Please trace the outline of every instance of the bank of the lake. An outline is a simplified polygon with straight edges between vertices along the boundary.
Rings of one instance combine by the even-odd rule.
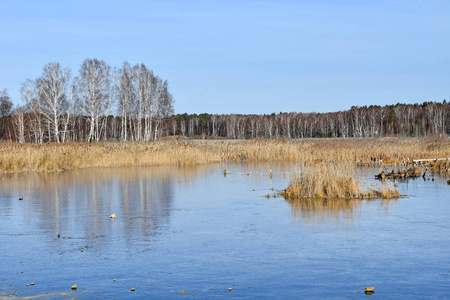
[[[122,143],[71,143],[59,144],[53,143],[41,145],[4,142],[0,144],[0,172],[45,171],[57,171],[99,167],[150,166],[179,166],[196,165],[229,161],[247,161],[251,162],[274,161],[294,161],[310,165],[349,162],[360,164],[381,164],[386,166],[410,163],[415,159],[450,157],[450,140],[446,138],[434,139],[402,138],[381,138],[359,139],[309,139],[295,140],[287,139],[245,140],[217,140],[159,141],[147,143],[134,143],[130,142]]]

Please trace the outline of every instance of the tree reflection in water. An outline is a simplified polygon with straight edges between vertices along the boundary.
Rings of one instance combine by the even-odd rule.
[[[106,168],[86,169],[67,172],[12,174],[3,175],[0,184],[6,201],[11,201],[11,209],[18,209],[22,210],[19,214],[28,224],[42,231],[56,251],[67,251],[64,245],[58,241],[57,235],[60,234],[61,239],[70,239],[73,246],[98,248],[114,247],[114,240],[125,240],[126,244],[150,239],[158,235],[169,222],[174,192],[177,185],[185,185],[192,181],[202,168],[153,167],[149,168],[129,167],[131,168]],[[24,205],[14,208],[15,199],[24,196]],[[113,213],[117,215],[116,222],[107,217]]]

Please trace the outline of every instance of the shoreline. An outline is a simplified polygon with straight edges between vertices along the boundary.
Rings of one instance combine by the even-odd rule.
[[[441,157],[450,157],[450,140],[446,138],[442,139],[430,138],[386,138],[310,139],[302,139],[298,140],[286,139],[224,140],[188,140],[156,141],[148,143],[132,142],[115,142],[87,143],[77,142],[60,144],[54,143],[40,145],[5,142],[0,143],[0,173],[59,171],[97,167],[158,166],[186,166],[231,161],[247,161],[251,162],[268,161],[293,161],[307,165],[324,165],[336,163],[355,163],[360,165],[398,166],[410,164],[416,159],[431,159]],[[450,162],[443,160],[444,165]]]

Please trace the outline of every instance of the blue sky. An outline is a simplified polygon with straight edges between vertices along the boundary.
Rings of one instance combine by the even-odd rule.
[[[175,113],[254,113],[259,114],[277,112],[322,112],[344,110],[356,105],[408,103],[449,100],[450,84],[450,1],[245,1],[134,1],[72,1],[0,0],[0,89],[7,88],[14,103],[21,104],[20,86],[27,78],[34,79],[41,75],[44,64],[57,61],[64,67],[69,67],[75,77],[83,60],[87,58],[104,59],[109,65],[119,67],[125,59],[132,64],[144,63],[161,77],[169,81],[171,91],[175,98]]]

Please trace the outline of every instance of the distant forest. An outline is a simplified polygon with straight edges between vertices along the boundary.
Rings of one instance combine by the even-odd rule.
[[[174,100],[169,90],[168,82],[158,77],[143,64],[131,66],[125,61],[120,69],[110,67],[103,61],[95,59],[86,59],[81,65],[78,75],[72,79],[70,69],[64,69],[57,63],[51,63],[44,66],[42,76],[34,80],[26,80],[22,85],[21,93],[25,104],[14,107],[6,89],[0,92],[0,139],[22,143],[73,142],[96,142],[113,140],[145,142],[169,137],[246,139],[263,138],[333,138],[397,136],[410,137],[445,136],[450,134],[450,104],[445,100],[441,102],[424,102],[420,104],[401,104],[381,106],[353,106],[349,110],[330,113],[273,113],[268,115],[214,114],[174,114],[173,106]]]
[[[332,138],[400,136],[405,137],[423,137],[440,135],[444,136],[450,134],[450,104],[444,99],[443,102],[425,102],[421,104],[401,104],[381,106],[353,106],[350,110],[328,113],[299,113],[295,112],[287,113],[281,112],[268,115],[241,115],[237,114],[221,115],[202,114],[198,115],[178,114],[166,121],[166,135],[177,134],[190,137],[202,135],[232,139],[273,138]]]

